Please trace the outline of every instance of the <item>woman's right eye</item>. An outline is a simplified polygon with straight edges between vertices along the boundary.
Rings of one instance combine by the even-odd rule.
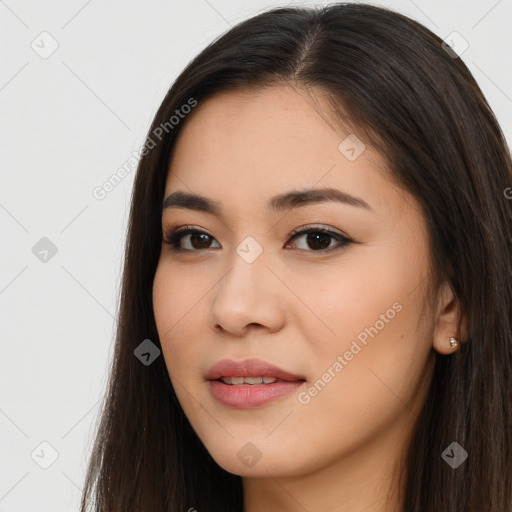
[[[185,226],[172,231],[165,236],[164,241],[171,246],[172,250],[178,252],[194,252],[209,249],[208,244],[208,239],[214,239],[213,237],[205,232],[197,230],[198,229]],[[189,245],[192,244],[192,248],[183,248],[180,241],[186,237],[189,237]]]

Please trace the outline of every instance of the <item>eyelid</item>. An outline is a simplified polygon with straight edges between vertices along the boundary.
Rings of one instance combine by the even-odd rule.
[[[311,230],[316,229],[327,231],[348,239],[351,239],[351,237],[344,233],[329,226],[321,224],[314,224],[305,224],[296,228],[291,232],[289,236],[293,236],[300,233]],[[200,228],[194,225],[184,225],[182,226],[171,226],[163,231],[166,233],[179,234],[188,230],[193,230],[205,234],[214,238],[215,237],[202,228]]]
[[[326,225],[320,224],[306,224],[294,229],[290,234],[290,236],[294,236],[294,235],[309,231],[310,230],[318,230],[333,233],[345,238],[350,239],[350,237],[342,232],[331,227]]]

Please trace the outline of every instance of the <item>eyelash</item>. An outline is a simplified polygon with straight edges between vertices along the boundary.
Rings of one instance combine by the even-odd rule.
[[[215,238],[206,232],[197,229],[192,226],[185,226],[172,230],[172,229],[164,235],[164,242],[170,245],[172,250],[177,253],[184,253],[203,252],[211,249],[184,249],[179,246],[182,238],[189,234],[203,234],[213,239]],[[298,249],[308,252],[324,254],[337,249],[340,250],[355,242],[347,237],[323,227],[315,228],[308,227],[304,228],[299,228],[293,231],[290,235],[290,240],[293,240],[301,235],[313,233],[322,233],[328,235],[341,243],[336,248],[336,246],[321,250],[314,250]]]

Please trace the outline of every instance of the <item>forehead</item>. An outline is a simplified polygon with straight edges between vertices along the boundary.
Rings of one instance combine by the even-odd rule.
[[[330,187],[339,188],[357,196],[362,196],[377,209],[382,202],[390,203],[390,198],[385,196],[394,188],[384,174],[386,164],[383,158],[364,141],[365,149],[355,160],[349,160],[339,147],[351,134],[333,123],[334,114],[328,102],[319,95],[285,86],[272,86],[260,89],[223,92],[199,103],[186,120],[176,142],[170,163],[165,196],[178,189],[218,198],[221,202],[234,201],[234,193],[242,204],[262,196],[269,197],[294,188],[303,189],[318,187]]]
[[[330,120],[333,116],[329,111],[327,103],[315,94],[283,85],[275,85],[257,89],[245,89],[223,92],[203,101],[193,110],[179,134],[175,152],[180,153],[180,146],[193,147],[221,158],[227,147],[236,150],[240,148],[243,152],[246,160],[254,156],[264,160],[269,149],[280,149],[270,154],[274,158],[281,154],[288,158],[290,150],[309,153],[331,151],[342,134],[335,130]],[[232,159],[232,155],[226,155],[227,159]],[[263,147],[267,152],[261,153]]]

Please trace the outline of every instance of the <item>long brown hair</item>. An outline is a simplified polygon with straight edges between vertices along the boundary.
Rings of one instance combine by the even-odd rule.
[[[162,356],[146,367],[133,353],[145,338],[160,347],[152,306],[152,285],[162,244],[161,209],[171,152],[187,115],[171,118],[195,101],[199,103],[219,92],[282,83],[325,91],[339,109],[341,121],[351,120],[388,161],[390,177],[418,200],[428,225],[432,270],[431,290],[448,278],[469,328],[460,350],[447,357],[436,352],[433,376],[425,403],[412,436],[404,471],[404,512],[512,512],[512,203],[503,192],[512,185],[511,157],[494,114],[463,61],[444,49],[441,39],[415,21],[387,9],[364,4],[339,4],[310,8],[274,8],[241,22],[207,46],[178,76],[155,115],[135,177],[127,236],[116,343],[108,385],[83,492],[81,512],[91,504],[96,512],[149,512],[178,511],[241,512],[243,505],[241,478],[220,468],[194,433],[175,395]],[[440,455],[454,440],[468,452],[468,459],[455,470]]]

